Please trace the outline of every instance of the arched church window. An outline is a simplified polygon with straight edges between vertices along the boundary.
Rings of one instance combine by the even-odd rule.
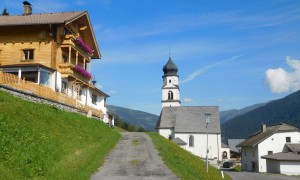
[[[225,150],[223,153],[223,159],[227,159],[227,152]]]
[[[195,136],[191,135],[189,137],[189,147],[194,147],[194,137]]]
[[[171,83],[171,80],[169,80],[169,83]]]
[[[173,93],[174,92],[170,91],[168,93],[168,98],[169,100],[173,100]]]

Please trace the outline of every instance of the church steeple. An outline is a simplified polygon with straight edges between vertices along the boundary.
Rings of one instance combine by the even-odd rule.
[[[163,70],[164,74],[162,77],[163,78],[162,97],[162,107],[173,106],[180,106],[181,102],[180,101],[180,96],[179,83],[178,79],[179,77],[177,73],[178,72],[178,68],[174,62],[173,61],[171,57],[169,57],[168,62],[163,66]]]
[[[169,59],[167,63],[167,65],[166,63],[163,67],[164,76],[162,77],[167,76],[176,76],[178,77],[177,71],[178,73],[178,68],[174,62],[172,60],[170,56]]]

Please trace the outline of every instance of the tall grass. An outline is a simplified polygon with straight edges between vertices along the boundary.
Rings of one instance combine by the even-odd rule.
[[[222,179],[220,171],[213,166],[209,165],[208,173],[206,173],[206,165],[204,161],[198,157],[183,149],[174,143],[167,139],[161,136],[157,133],[153,133],[149,132],[148,134],[151,138],[160,155],[165,163],[170,169],[172,171],[181,179],[192,180],[200,180],[204,179],[211,180],[218,180]],[[225,179],[229,180],[232,178],[225,173]]]
[[[119,140],[120,136],[117,132],[112,130],[100,121],[90,119],[76,113],[71,113],[60,110],[54,107],[30,102],[22,100],[0,91],[0,179],[60,179],[88,179],[92,173],[96,171],[100,166],[104,158]]]

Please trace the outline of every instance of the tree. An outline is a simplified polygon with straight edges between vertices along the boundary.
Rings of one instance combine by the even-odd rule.
[[[137,131],[138,132],[146,132],[145,128],[143,127],[139,127]]]
[[[2,16],[8,16],[9,14],[8,10],[6,9],[8,8],[4,8],[4,10],[2,12]]]

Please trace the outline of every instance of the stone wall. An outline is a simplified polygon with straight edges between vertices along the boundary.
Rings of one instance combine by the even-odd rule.
[[[0,90],[8,93],[14,96],[22,99],[25,100],[37,103],[45,104],[50,105],[59,109],[70,112],[76,112],[81,114],[85,116],[87,115],[86,112],[83,111],[71,106],[64,104],[56,102],[52,100],[40,97],[28,92],[24,91],[23,91],[0,84]],[[97,119],[99,119],[98,117]]]

